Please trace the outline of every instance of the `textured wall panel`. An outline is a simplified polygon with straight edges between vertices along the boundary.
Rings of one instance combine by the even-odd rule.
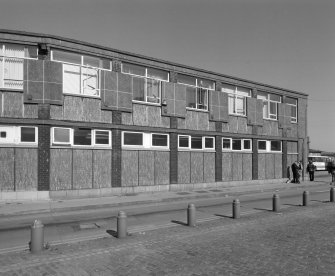
[[[243,170],[242,174],[243,176],[243,180],[252,180],[252,154],[250,153],[251,154],[247,153],[249,154],[242,154]]]
[[[238,180],[242,180],[243,178],[243,163],[242,154],[240,153],[232,153],[232,165],[233,179],[234,181]]]
[[[122,117],[121,121],[122,119],[122,124],[127,125],[134,125],[133,122],[133,118],[132,113],[128,113],[122,112]]]
[[[38,174],[38,154],[37,149],[33,149],[15,148],[15,184],[16,190],[37,190]]]
[[[190,183],[190,164],[191,166],[190,159],[190,152],[186,152],[188,151],[184,152],[178,152],[178,183]]]
[[[248,124],[252,125],[256,125],[257,120],[256,119],[256,103],[257,99],[255,98],[248,97],[246,98],[247,102],[247,116]]]
[[[20,93],[16,93],[4,92],[3,95],[3,104],[2,108],[3,108],[2,112],[2,116],[5,117],[23,118],[23,95]]]
[[[139,186],[143,186],[154,185],[155,164],[155,160],[154,151],[139,151]]]
[[[275,162],[275,178],[277,179],[282,178],[282,154],[274,154]]]
[[[12,148],[0,148],[0,190],[6,190],[13,191],[14,189],[14,149]]]
[[[83,120],[83,99],[85,99],[80,97],[64,96],[64,111],[63,109],[64,120],[81,121]]]
[[[170,173],[170,153],[168,152],[162,152],[156,151],[155,154],[155,163],[154,161],[155,169],[155,185],[169,184],[170,183],[169,179]]]
[[[274,165],[275,160],[274,156],[275,154],[270,153],[272,154],[266,154],[265,157],[265,167],[266,169],[265,174],[265,178],[268,179],[274,179],[275,177]]]
[[[266,155],[268,154],[258,154],[258,179],[265,179],[266,173],[265,175],[266,167],[266,163],[265,165],[266,159]]]
[[[100,122],[101,120],[101,100],[99,99],[87,98],[83,98],[83,119],[84,121],[93,122]]]
[[[51,105],[50,108],[50,119],[61,120],[63,120],[63,106],[59,106]]]
[[[147,108],[148,126],[155,127],[162,127],[169,128],[170,126],[170,118],[168,117],[161,116],[161,108],[157,106],[152,106],[148,105]]]
[[[306,134],[306,122],[307,120],[306,115],[307,103],[307,99],[305,99],[299,98],[298,101],[298,133],[297,133],[299,138],[305,138]]]
[[[73,152],[73,189],[83,189],[92,188],[93,186],[93,168],[92,170],[93,162],[93,151],[91,150],[80,150],[74,149]]]
[[[134,125],[144,126],[148,126],[148,117],[147,106],[142,104],[133,104],[133,115],[132,113]]]
[[[138,170],[139,166],[138,161],[139,157],[138,156],[138,151],[131,151],[126,150],[122,151],[122,161],[121,174],[121,178],[122,186],[138,186],[138,175],[139,171]]]
[[[24,117],[27,118],[38,118],[38,105],[36,104],[24,104]]]
[[[111,125],[112,121],[112,111],[106,110],[101,110],[101,122],[106,123],[110,123]]]
[[[238,117],[236,116],[229,116],[228,122],[229,126],[229,132],[236,133],[238,132]]]
[[[187,110],[185,120],[185,128],[188,129],[193,130],[197,130],[198,126],[198,121],[197,112],[189,110]]]
[[[209,114],[206,112],[195,112],[197,115],[197,130],[200,130],[207,131],[209,127]]]
[[[204,160],[203,153],[201,152],[191,152],[191,163],[190,161],[191,167],[191,183],[203,183],[204,179],[204,173],[203,175],[204,169]]]
[[[223,152],[222,155],[222,177],[223,181],[229,181],[233,179],[232,172],[232,153],[230,152]]]
[[[111,182],[112,174],[111,176],[112,159],[111,154],[112,154],[111,150],[94,150],[93,153],[93,188],[111,187]]]
[[[243,117],[237,117],[238,121],[237,120],[238,124],[238,133],[244,133],[242,134],[248,133],[247,120],[247,118]]]
[[[50,190],[57,190],[72,189],[72,149],[51,149],[50,152]]]
[[[204,152],[204,182],[210,183],[215,182],[215,153]]]

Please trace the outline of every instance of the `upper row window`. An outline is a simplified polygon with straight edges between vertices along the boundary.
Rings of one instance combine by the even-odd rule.
[[[297,99],[289,97],[286,97],[286,103],[291,109],[290,115],[291,119],[292,124],[293,123],[297,123]]]
[[[51,53],[52,60],[62,62],[63,64],[63,93],[75,94],[78,95],[93,96],[100,97],[100,69],[110,70],[110,62],[103,62],[103,60],[99,58],[85,55],[82,55],[64,51],[53,50]]]
[[[257,99],[259,99],[263,100],[263,118],[268,119],[274,120],[278,120],[278,104],[282,102],[282,97],[278,95],[270,93],[262,92],[258,92],[257,97]]]
[[[122,63],[122,73],[129,74],[134,76],[132,80],[133,96],[133,100],[138,101],[160,104],[161,101],[162,81],[169,81],[169,73],[163,70],[152,68],[142,66],[128,63]]]
[[[178,83],[185,84],[187,85],[186,90],[186,106],[189,108],[203,110],[208,110],[208,98],[209,90],[215,90],[215,82],[210,80],[203,79],[190,76],[181,74],[178,74]]]
[[[228,93],[228,100],[229,114],[246,116],[246,97],[251,97],[251,91],[250,89],[232,85],[226,84],[222,84],[222,86],[221,91],[227,93]]]
[[[23,67],[24,59],[30,59],[28,58],[37,59],[37,47],[33,46],[28,46],[13,44],[0,44],[0,88],[19,89],[23,89]]]

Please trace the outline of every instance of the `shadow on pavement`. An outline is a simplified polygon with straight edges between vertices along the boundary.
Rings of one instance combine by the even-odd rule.
[[[300,204],[294,204],[284,203],[286,204],[282,204],[286,206],[291,206],[296,207],[303,206]]]
[[[188,226],[188,224],[180,221],[175,220],[171,220],[172,224],[173,223],[179,224],[184,226]]]
[[[226,218],[231,218],[231,219],[234,217],[227,215],[217,214],[213,214],[216,216]]]
[[[252,209],[257,210],[264,211],[273,212],[273,210],[271,209],[258,208],[254,208]]]
[[[112,236],[115,237],[117,237],[117,231],[113,230],[106,230],[106,234],[107,233]]]

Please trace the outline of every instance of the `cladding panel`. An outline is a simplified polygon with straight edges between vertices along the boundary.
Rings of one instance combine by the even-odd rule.
[[[29,149],[25,148],[15,148],[15,186],[17,191],[23,190],[21,191],[37,190],[38,174],[38,150],[34,148]]]
[[[274,154],[275,170],[274,178],[278,179],[282,178],[282,154]]]
[[[139,175],[139,155],[138,151],[131,151],[125,150],[123,151],[122,152],[122,159],[121,176],[121,180],[122,186],[138,186],[139,180],[138,173]]]
[[[202,180],[206,183],[211,183],[215,182],[215,153],[204,152],[204,173],[204,180]]]
[[[14,183],[15,175],[14,177],[15,157],[14,148],[0,148],[0,191],[14,191],[15,185],[14,187]]]
[[[2,115],[4,117],[22,118],[23,116],[23,96],[21,93],[9,92],[4,92],[3,95]]]
[[[50,152],[50,190],[59,190],[72,189],[72,149],[51,149]]]
[[[242,166],[243,170],[242,173],[243,179],[241,180],[252,180],[252,153],[248,154],[242,154]]]
[[[223,152],[222,155],[222,180],[225,181],[229,181],[233,180],[232,165],[232,153],[230,152]]]
[[[93,187],[93,151],[91,150],[80,150],[74,149],[73,152],[73,189],[88,189]]]
[[[138,152],[139,156],[139,180],[139,186],[143,186],[154,185],[155,165],[155,152],[153,151],[140,151]]]
[[[258,178],[259,180],[267,178],[266,177],[266,155],[268,154],[258,154]]]
[[[242,155],[244,154],[238,153],[232,153],[232,166],[233,180],[235,181],[242,180],[243,178],[243,160]]]
[[[270,153],[272,154],[266,154],[265,157],[265,178],[268,179],[274,179],[275,177],[275,168],[274,170],[275,162],[274,154]]]
[[[191,183],[203,183],[204,179],[204,156],[202,152],[191,152],[191,158],[190,162],[191,166]]]
[[[107,150],[103,149],[105,150],[94,150],[93,153],[93,188],[104,188],[111,187],[112,171],[111,169],[112,165],[112,154],[111,150]]]
[[[170,183],[170,154],[171,153],[162,151],[163,152],[157,151],[155,153],[155,160],[154,164],[155,168],[155,185],[159,185],[168,184]]]
[[[190,177],[191,169],[191,164],[190,162],[191,156],[190,152],[178,152],[178,183],[190,183],[191,179]]]

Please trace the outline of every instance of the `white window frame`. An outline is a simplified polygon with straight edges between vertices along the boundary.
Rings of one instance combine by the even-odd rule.
[[[188,75],[182,74],[183,75],[190,77],[195,79],[195,85],[188,84],[180,81],[178,79],[178,83],[191,87],[195,88],[196,98],[196,107],[192,107],[186,106],[186,109],[193,110],[195,110],[208,111],[209,99],[209,91],[215,91],[215,84],[213,81],[213,88],[211,89],[200,86],[199,82],[203,81],[202,80],[202,79]],[[203,92],[201,91],[205,91],[206,95],[205,96],[206,101],[206,105],[200,103],[199,100],[199,93]],[[205,108],[201,108],[201,106],[205,106]]]
[[[292,108],[293,107],[295,107],[295,115],[293,118],[290,114],[291,122],[292,123],[297,123],[298,121],[298,99],[290,97],[287,98],[289,98],[296,101],[296,104],[286,103],[288,105]]]
[[[152,148],[163,149],[169,149],[169,135],[164,133],[151,133],[151,146]],[[153,145],[153,135],[159,135],[166,136],[167,138],[167,146],[157,146]]]
[[[252,139],[242,139],[242,145],[243,151],[252,151]],[[250,149],[246,149],[244,146],[244,142],[246,141],[250,141]]]
[[[94,58],[99,59],[101,63],[102,61],[103,60],[99,57],[91,56],[73,52],[55,49],[51,51],[51,60],[57,62],[62,63],[63,79],[63,94],[69,95],[73,95],[86,97],[99,98],[101,97],[101,71],[111,71],[111,67],[108,69],[100,67],[96,67],[87,65],[85,65],[84,61],[85,57]],[[65,75],[66,65],[70,65],[75,66],[79,68],[79,77],[80,79],[79,86],[80,84],[79,93],[64,92],[65,80],[64,81]],[[97,71],[97,85],[98,87],[95,89],[91,89],[96,91],[97,95],[94,95],[86,94],[85,91],[84,81],[90,79],[88,78],[84,78],[85,73],[87,73],[84,71],[90,69]],[[54,59],[54,51],[62,52],[75,55],[80,56],[80,64],[63,61],[60,61],[56,59]]]
[[[257,98],[260,99],[264,100],[262,101],[267,103],[267,111],[268,117],[265,117],[264,114],[264,109],[263,111],[263,118],[269,120],[277,121],[278,119],[278,104],[282,102],[282,96],[278,95],[274,93],[265,92],[261,92],[262,94],[266,94],[266,99],[260,98],[258,95]],[[270,99],[271,94],[272,95],[275,95],[279,97],[280,97],[280,101],[275,101]],[[275,104],[276,108],[276,114],[271,113],[271,104]],[[264,108],[264,106],[262,107]]]
[[[282,150],[282,141],[278,140],[270,140],[269,143],[269,151],[272,152],[280,152],[281,154]],[[275,150],[272,150],[271,147],[272,142],[280,142],[280,150],[279,151]]]
[[[144,85],[144,95],[145,101],[135,100],[133,98],[133,102],[143,103],[155,105],[160,105],[162,100],[162,82],[169,82],[170,77],[170,73],[166,71],[167,73],[167,80],[156,78],[154,78],[148,75],[148,70],[151,69],[155,69],[165,71],[164,69],[155,68],[151,67],[147,67],[143,65],[141,65],[125,62],[125,64],[128,64],[142,67],[145,71],[145,76],[135,74],[126,72],[124,70],[124,63],[121,64],[121,73],[133,76],[137,78],[141,78],[145,80]],[[152,80],[160,82],[158,87],[159,91],[158,102],[151,102],[149,99],[153,97],[148,96],[148,80]],[[133,86],[133,81],[132,84]]]
[[[112,134],[110,130],[102,129],[96,129],[84,128],[86,129],[90,129],[91,131],[91,144],[89,145],[80,145],[74,144],[74,128],[62,127],[52,127],[51,130],[51,146],[68,146],[76,148],[78,147],[85,148],[93,148],[91,147],[98,148],[110,148],[112,145]],[[55,129],[63,129],[70,130],[69,135],[69,142],[59,142],[55,141]],[[99,144],[95,143],[96,131],[101,131],[108,132],[109,134],[109,143],[107,144]]]
[[[0,78],[0,88],[3,88],[15,90],[23,90],[24,74],[24,60],[27,59],[33,60],[37,60],[37,54],[38,54],[36,46],[31,46],[29,47],[34,47],[36,51],[36,57],[34,58],[28,57],[27,54],[29,45],[25,45],[12,43],[0,43],[0,47],[3,49],[0,52],[0,61],[2,61],[1,68],[0,72],[2,72],[2,76]],[[22,80],[20,79],[5,79],[5,67],[6,59],[11,59],[22,60]],[[9,55],[5,55],[6,49],[6,45],[17,45],[23,47],[24,55],[23,57],[17,57]],[[17,87],[5,86],[5,80],[14,81],[14,82],[18,81],[22,82],[22,87]]]
[[[222,151],[232,151],[232,138],[224,137],[222,137]],[[230,145],[229,149],[225,148],[223,148],[223,140],[229,140],[230,141]]]
[[[208,150],[214,150],[215,148],[215,137],[209,136],[204,136],[203,139],[203,149]],[[213,141],[213,147],[206,147],[205,142],[206,139],[212,139]]]
[[[38,128],[33,126],[20,126],[18,127],[19,131],[19,142],[17,143],[24,145],[37,145],[38,143]],[[31,128],[35,129],[35,141],[33,142],[26,142],[22,141],[22,128]]]
[[[233,93],[232,93],[225,91],[224,92],[224,88],[221,88],[221,91],[228,94],[228,104],[229,102],[229,97],[233,98],[235,103],[233,107],[232,108],[233,111],[231,113],[231,108],[228,107],[229,113],[229,114],[237,116],[241,116],[246,117],[246,98],[251,97],[251,89],[243,87],[244,88],[249,90],[249,95],[247,96],[239,94],[238,88],[241,87],[242,89],[242,86],[237,86],[230,84],[227,83],[227,85],[233,86],[235,88]],[[237,99],[242,99],[243,101],[243,112],[242,114],[237,112]]]
[[[0,132],[3,131],[10,134],[12,137],[8,142],[2,141],[0,139],[0,146],[3,145],[7,145],[5,146],[11,145],[20,146],[18,145],[31,146],[37,146],[38,144],[38,127],[28,125],[22,126],[2,125],[0,125]],[[33,142],[29,142],[21,141],[22,139],[22,128],[33,128],[35,131],[35,141]]]
[[[181,150],[201,151],[211,151],[215,150],[215,137],[211,136],[207,136],[193,135],[195,136],[189,135],[178,135],[178,149]],[[202,148],[200,149],[192,148],[192,137],[201,137]],[[180,144],[180,137],[187,137],[188,139],[188,147],[181,147]],[[211,148],[205,147],[205,139],[208,138],[213,139],[213,147]]]
[[[252,152],[252,139],[235,138],[222,137],[222,151],[227,151],[240,152],[244,152],[244,151],[248,152]],[[241,142],[241,149],[239,150],[233,149],[233,140],[240,140]],[[223,139],[231,141],[230,142],[230,147],[229,149],[225,148],[223,148]],[[250,141],[250,149],[245,149],[244,145],[244,141]]]
[[[263,152],[278,153],[282,153],[282,141],[280,140],[258,140],[257,148],[258,152]],[[280,143],[280,147],[281,149],[279,151],[271,150],[271,143],[275,141],[279,141]],[[259,142],[261,141],[266,142],[266,147],[265,151],[264,149],[259,149]]]
[[[188,135],[178,135],[178,149],[191,149],[190,138],[190,136]],[[187,137],[188,139],[188,147],[181,147],[180,144],[180,137]]]

